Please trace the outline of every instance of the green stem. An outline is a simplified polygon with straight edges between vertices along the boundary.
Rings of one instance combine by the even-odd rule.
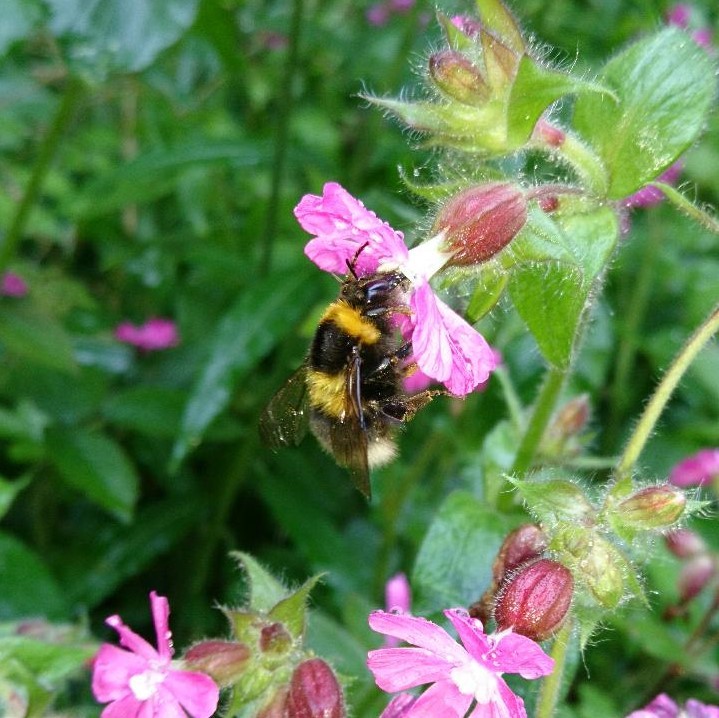
[[[634,430],[619,461],[616,471],[617,478],[620,479],[630,475],[633,467],[642,451],[662,412],[672,395],[676,387],[692,362],[709,340],[719,329],[719,305],[717,305],[706,319],[689,339],[678,354],[660,382],[647,405]]]
[[[537,703],[535,718],[551,718],[554,714],[560,692],[572,629],[571,621],[567,620],[555,638],[550,656],[554,659],[554,669],[552,674],[543,679]]]
[[[0,273],[4,270],[14,255],[18,244],[22,236],[29,213],[37,198],[51,162],[59,146],[61,138],[73,114],[82,86],[78,80],[70,77],[66,86],[48,130],[39,147],[37,155],[28,184],[20,201],[16,207],[15,212],[3,241],[0,245]]]
[[[675,207],[694,220],[704,228],[716,234],[719,234],[719,220],[701,208],[695,205],[683,195],[674,187],[662,182],[653,182],[647,186],[652,186],[662,191],[667,198]]]
[[[305,0],[294,0],[289,35],[289,43],[282,83],[277,98],[277,111],[276,138],[271,180],[271,188],[267,206],[265,225],[260,242],[260,258],[259,271],[263,276],[269,272],[271,265],[275,239],[277,232],[281,191],[287,157],[289,126],[294,104],[293,84],[295,76],[301,64],[299,60],[299,41]]]

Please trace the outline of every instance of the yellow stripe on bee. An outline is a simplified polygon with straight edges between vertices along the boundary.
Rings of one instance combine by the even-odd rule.
[[[320,321],[331,321],[342,330],[353,338],[365,344],[371,345],[377,343],[381,337],[381,331],[370,320],[362,316],[360,312],[346,303],[340,300],[333,303],[326,310]]]
[[[346,377],[344,372],[337,374],[329,374],[321,371],[308,369],[306,379],[309,395],[309,403],[311,407],[322,411],[327,415],[339,419],[343,418],[345,411]]]

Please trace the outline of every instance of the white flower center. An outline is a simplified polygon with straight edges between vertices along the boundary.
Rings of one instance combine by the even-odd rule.
[[[487,704],[497,695],[497,688],[496,675],[473,659],[463,664],[452,669],[450,673],[450,678],[462,695],[473,695],[479,704]]]
[[[141,673],[133,675],[129,680],[129,686],[135,698],[141,701],[145,701],[155,694],[159,685],[163,682],[167,674],[166,671],[162,671],[153,669],[149,669]]]

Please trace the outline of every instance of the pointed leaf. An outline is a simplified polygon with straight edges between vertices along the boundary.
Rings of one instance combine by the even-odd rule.
[[[294,639],[301,639],[304,633],[306,623],[307,605],[310,593],[321,577],[320,574],[309,579],[298,589],[275,605],[268,614],[270,618],[283,623]]]
[[[249,611],[268,612],[285,598],[288,592],[281,583],[270,574],[254,557],[247,553],[236,551],[231,554],[239,563],[245,572],[249,586]]]
[[[596,149],[606,164],[610,175],[609,198],[616,199],[628,196],[656,177],[669,166],[695,141],[705,122],[705,116],[715,94],[715,79],[713,63],[706,52],[695,44],[683,30],[668,28],[634,44],[608,62],[597,80],[614,90],[618,102],[606,96],[583,94],[577,99],[574,116],[574,126]]]

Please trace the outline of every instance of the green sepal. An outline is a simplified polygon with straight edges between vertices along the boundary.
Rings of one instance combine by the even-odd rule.
[[[310,593],[321,577],[321,573],[305,581],[302,586],[285,598],[279,601],[269,612],[268,618],[282,623],[295,640],[300,640],[304,635],[306,624],[307,605]]]
[[[541,475],[536,475],[527,481],[515,478],[508,479],[515,487],[525,502],[530,513],[543,523],[553,524],[566,521],[574,521],[582,524],[593,521],[596,514],[595,508],[587,498],[581,487],[571,481],[562,479],[553,479],[543,480]]]
[[[501,0],[476,0],[477,9],[482,25],[502,39],[505,44],[517,54],[524,53],[526,46],[522,34],[514,17]]]
[[[268,613],[274,606],[287,597],[288,592],[281,582],[276,579],[252,556],[246,552],[235,551],[230,554],[232,558],[236,559],[243,570],[247,578],[249,593],[247,604],[247,611],[254,612]]]

